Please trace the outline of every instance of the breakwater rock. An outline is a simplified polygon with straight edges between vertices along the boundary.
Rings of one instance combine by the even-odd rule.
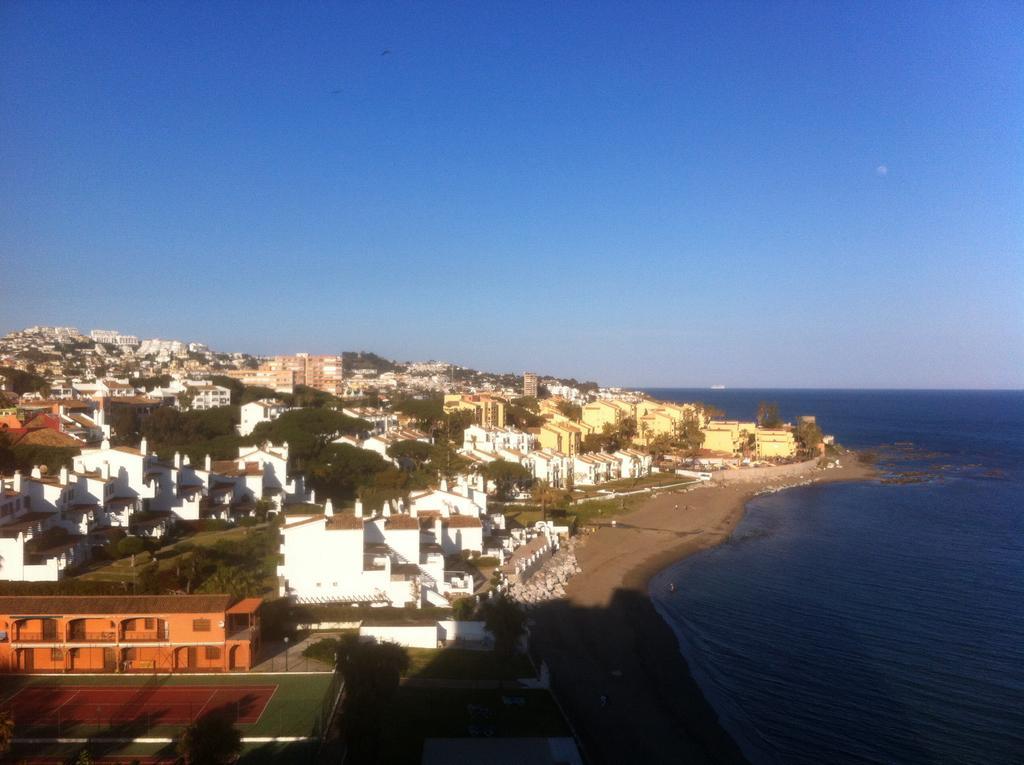
[[[565,597],[565,588],[570,579],[581,571],[575,553],[576,546],[579,542],[579,538],[570,538],[554,553],[530,576],[523,581],[513,583],[509,586],[508,594],[511,599],[523,604],[537,604]]]

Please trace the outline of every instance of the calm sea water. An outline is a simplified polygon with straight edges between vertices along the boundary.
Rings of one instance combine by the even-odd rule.
[[[928,467],[935,475],[924,483],[888,486],[876,482],[801,488],[756,498],[729,543],[677,563],[654,578],[650,587],[657,606],[673,627],[693,672],[724,723],[754,763],[1024,763],[1024,392],[751,391],[657,390],[651,394],[673,400],[703,400],[725,409],[729,417],[753,417],[759,400],[777,401],[784,418],[813,412],[824,429],[854,448],[909,440],[922,451],[899,468]]]

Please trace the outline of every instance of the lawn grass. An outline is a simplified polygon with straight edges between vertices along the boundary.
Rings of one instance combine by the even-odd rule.
[[[580,490],[587,496],[597,496],[606,491],[630,491],[648,488],[654,488],[667,485],[685,484],[698,480],[670,473],[653,473],[639,478],[626,478],[600,484]]]
[[[417,763],[421,761],[423,742],[426,738],[457,738],[481,735],[500,737],[551,737],[572,735],[554,700],[546,690],[520,690],[502,691],[494,690],[419,688],[401,687],[389,703],[388,714],[381,718],[381,743],[377,763]],[[522,701],[522,706],[503,704],[503,697]]]
[[[182,557],[189,555],[189,546],[210,547],[222,540],[229,540],[245,537],[251,530],[263,528],[266,524],[258,524],[253,526],[232,528],[224,530],[200,532],[187,536],[155,551],[159,569],[163,571],[174,568]],[[148,550],[135,555],[135,566],[131,566],[131,558],[123,558],[81,574],[77,578],[85,580],[112,582],[132,582],[140,569],[151,562],[154,556]]]
[[[269,685],[278,686],[258,722],[237,726],[244,736],[306,736],[312,734],[332,677],[331,673],[291,675],[241,674],[214,674],[198,676],[166,675],[82,675],[40,676],[22,675],[0,676],[0,705],[23,688],[37,686],[157,687],[199,686],[218,687]],[[179,732],[181,725],[155,725],[143,732],[135,730],[126,733],[113,726],[84,723],[61,730],[63,736],[137,737],[144,735],[175,737]],[[17,735],[29,735],[31,721],[18,721],[16,717]],[[54,731],[38,731],[39,737],[49,737]]]
[[[520,654],[510,657],[503,656],[493,651],[479,651],[453,648],[433,649],[409,648],[410,667],[406,676],[410,678],[453,679],[472,681],[477,680],[510,680],[536,676],[533,667],[525,655]]]

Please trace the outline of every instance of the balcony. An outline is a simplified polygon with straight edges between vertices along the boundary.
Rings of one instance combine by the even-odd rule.
[[[12,642],[25,642],[29,643],[34,642],[60,642],[57,633],[27,632],[18,632],[12,639]]]
[[[116,642],[116,632],[112,631],[88,632],[83,632],[75,631],[70,634],[67,642],[72,643],[111,643]]]
[[[122,642],[151,642],[166,641],[168,638],[166,633],[162,633],[155,631],[147,631],[125,632],[122,638]]]

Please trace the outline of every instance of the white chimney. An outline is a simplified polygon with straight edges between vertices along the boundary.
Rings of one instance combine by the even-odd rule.
[[[334,513],[333,504],[331,499],[327,498],[324,504],[324,515],[328,517],[333,517]]]
[[[68,471],[66,467],[62,466],[59,473],[59,481],[62,486],[66,486],[68,483]]]
[[[415,505],[411,505],[409,509],[409,515],[414,518],[418,518],[418,511]]]
[[[109,462],[103,462],[101,466],[101,475],[104,480],[109,480],[111,476],[111,470]]]
[[[41,479],[42,475],[41,470],[39,466],[34,466],[31,472],[31,477],[34,479]]]
[[[180,469],[182,465],[182,456],[180,452],[175,452],[173,460],[174,467]]]
[[[204,467],[207,472],[210,472],[212,469],[212,459],[210,454],[205,454]]]
[[[315,489],[311,489],[310,492],[310,503],[316,503],[316,496]]]
[[[22,489],[22,482],[23,478],[20,470],[15,470],[13,478],[13,492],[20,493]]]
[[[104,438],[101,443],[101,449],[108,450],[110,449],[110,442],[108,438]]]
[[[355,501],[354,510],[354,514],[356,518],[363,518],[363,504],[361,500],[357,498]]]
[[[139,447],[139,451],[144,455],[148,455],[148,441],[144,436],[140,441]]]
[[[446,479],[442,478],[440,482],[440,486],[439,487],[440,491],[444,492],[448,492],[448,483]]]
[[[383,504],[382,510],[382,514],[385,518],[391,516],[391,505],[390,500],[385,500]]]

